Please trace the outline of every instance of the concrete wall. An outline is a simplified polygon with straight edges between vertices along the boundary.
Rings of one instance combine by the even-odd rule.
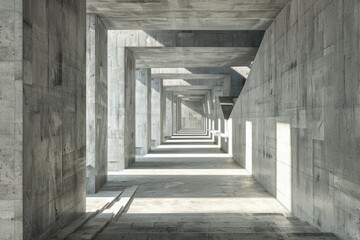
[[[53,230],[62,226],[81,214],[85,211],[86,173],[85,167],[86,131],[86,75],[85,71],[86,57],[85,41],[86,37],[86,10],[85,1],[26,0],[23,7],[24,37],[23,75],[24,79],[23,110],[23,160],[24,224],[24,239],[49,239],[45,236]]]
[[[108,114],[108,170],[113,171],[120,171],[126,168],[135,161],[135,78],[135,60],[133,54],[127,49],[118,44],[116,31],[108,31]]]
[[[151,138],[152,142],[151,145],[152,147],[156,147],[160,145],[162,140],[161,131],[162,126],[161,122],[162,118],[161,109],[161,100],[162,84],[162,80],[160,79],[155,79],[151,81],[152,86],[151,93]]]
[[[136,135],[135,139],[136,143],[136,154],[141,156],[146,154],[149,152],[151,145],[151,73],[150,69],[137,69],[136,72],[136,117],[135,122],[136,120]]]
[[[23,137],[23,86],[22,63],[22,43],[23,39],[22,22],[22,0],[2,0],[0,3],[0,99],[0,234],[2,239],[22,239],[23,229],[23,194],[22,190],[23,184],[23,149],[22,145]]]
[[[181,105],[181,127],[182,129],[191,128],[203,129],[204,112],[203,105],[203,101],[190,101],[182,100]]]
[[[360,239],[359,223],[360,189],[360,121],[359,40],[359,16],[360,2],[356,0],[327,0],[309,1],[291,0],[267,31],[245,86],[238,100],[232,116],[234,133],[234,158],[245,167],[247,160],[252,159],[252,172],[261,183],[298,217],[311,222],[325,231],[335,232],[345,239]]]
[[[102,185],[106,183],[107,177],[107,128],[108,124],[107,119],[107,68],[107,30],[105,26],[95,14],[87,14],[87,66],[86,70],[87,74],[87,106],[86,113],[87,123],[86,142],[87,150],[86,148],[87,182],[87,193],[96,193]]]

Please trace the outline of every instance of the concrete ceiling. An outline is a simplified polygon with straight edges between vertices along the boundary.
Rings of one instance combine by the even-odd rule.
[[[159,73],[157,74],[152,74],[152,76],[151,76],[153,79],[158,78],[166,80],[173,80],[177,79],[188,80],[221,80],[230,76],[227,74],[195,74],[169,73]]]
[[[176,68],[181,67],[185,68],[198,67],[222,67],[245,66],[249,66],[250,64],[255,58],[258,49],[249,47],[219,47],[221,48],[213,47],[169,47],[165,48],[161,47],[132,47],[131,49],[136,59],[136,68],[155,68],[159,67],[164,68]]]
[[[212,90],[213,88],[213,86],[202,85],[198,85],[196,86],[193,85],[189,86],[163,86],[165,87],[167,91],[178,92],[182,91],[185,92],[192,93],[192,91],[197,90]]]
[[[87,0],[87,13],[97,13],[109,29],[113,29],[134,30],[138,29],[143,30],[266,30],[278,14],[289,0]]]

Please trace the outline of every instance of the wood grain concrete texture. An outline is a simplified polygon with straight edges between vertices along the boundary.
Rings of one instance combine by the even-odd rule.
[[[22,10],[22,0],[2,0],[0,3],[0,236],[4,239],[22,239],[23,227],[23,147],[23,95],[22,48],[23,35]]]
[[[135,59],[129,50],[123,47],[119,47],[115,36],[112,31],[108,31],[108,51],[109,55],[108,62],[108,114],[108,169],[111,171],[118,171],[122,170],[131,164],[135,159],[135,81]]]
[[[86,69],[86,49],[85,45],[86,33],[86,2],[82,0],[78,1],[67,0],[61,1],[29,0],[23,2],[23,20],[24,26],[23,49],[23,90],[23,154],[24,230],[23,239],[46,239],[49,233],[65,225],[85,211],[86,173],[85,165],[86,143]]]
[[[256,1],[248,0],[232,0],[220,1],[212,0],[208,1],[202,0],[185,1],[181,0],[150,0],[146,1],[138,0],[133,1],[121,0],[87,0],[87,11],[98,14],[106,24],[109,29],[137,29],[170,30],[240,30],[266,30],[267,28],[286,4],[289,0],[260,0]]]
[[[86,143],[87,147],[86,151],[87,183],[87,193],[96,193],[106,181],[107,177],[107,99],[107,57],[107,30],[105,26],[95,14],[87,14],[87,70],[86,68],[87,76],[87,112],[86,110],[87,124]]]
[[[136,123],[136,127],[135,131],[136,135],[135,139],[136,143],[136,155],[142,156],[148,153],[151,147],[151,69],[136,69],[136,104],[135,108],[136,112],[136,117],[135,119]]]
[[[253,174],[273,196],[276,192],[276,181],[283,181],[276,178],[277,158],[277,140],[276,123],[290,124],[291,130],[291,194],[293,214],[314,224],[323,230],[335,232],[345,239],[360,239],[359,218],[360,190],[360,85],[358,69],[359,63],[359,22],[360,2],[353,0],[314,0],[308,1],[292,0],[279,15],[267,31],[252,68],[250,75],[240,96],[232,115],[234,134],[234,157],[243,167],[246,163],[245,154],[245,121],[252,122],[252,144]]]

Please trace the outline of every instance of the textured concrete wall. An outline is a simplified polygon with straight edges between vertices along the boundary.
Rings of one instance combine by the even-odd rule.
[[[23,229],[23,194],[22,190],[23,164],[23,150],[22,146],[23,136],[23,86],[22,63],[22,43],[23,39],[22,22],[22,0],[2,0],[0,3],[0,234],[2,239],[22,239]]]
[[[190,101],[182,100],[181,105],[181,128],[184,129],[189,128],[193,128],[202,129],[203,127],[204,110],[203,109],[203,101]]]
[[[152,147],[156,147],[160,145],[162,140],[161,131],[162,124],[161,123],[162,118],[161,109],[161,104],[162,80],[160,79],[155,79],[151,81],[152,86],[151,93],[151,141],[152,141],[151,145]]]
[[[87,150],[86,148],[87,182],[87,193],[95,193],[107,181],[107,94],[107,30],[99,18],[94,14],[87,14],[87,66],[86,70],[87,74],[87,93],[86,91],[87,98],[86,113],[87,123],[86,142]]]
[[[232,114],[234,134],[234,156],[241,165],[246,165],[247,160],[252,158],[252,172],[261,183],[297,216],[311,222],[325,231],[332,231],[347,239],[360,239],[359,223],[360,189],[360,116],[359,45],[359,16],[360,2],[356,0],[316,0],[309,1],[291,0],[267,31],[253,66],[249,77]]]
[[[61,0],[26,0],[23,7],[24,39],[23,74],[24,78],[23,113],[23,148],[24,233],[24,239],[47,239],[46,235],[53,230],[62,226],[85,211],[86,173],[85,166],[86,136],[86,74],[85,70],[86,62],[86,51],[85,47],[86,31],[86,10],[85,1]]]
[[[121,171],[135,161],[135,81],[135,60],[132,53],[127,49],[118,44],[116,31],[108,31],[108,104],[108,169],[111,171]]]
[[[136,104],[135,108],[136,112],[136,131],[135,129],[136,135],[135,139],[136,143],[136,155],[140,155],[140,156],[144,155],[148,153],[151,147],[151,73],[150,69],[136,69]]]

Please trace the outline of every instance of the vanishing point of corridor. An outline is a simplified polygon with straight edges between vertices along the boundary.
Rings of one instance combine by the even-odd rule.
[[[100,191],[112,191],[134,186],[139,186],[132,199],[119,217],[99,233],[95,239],[100,240],[122,239],[127,240],[155,240],[159,239],[168,240],[186,239],[203,240],[255,240],[290,239],[298,240],[313,239],[323,239],[332,240],[339,239],[332,234],[322,233],[314,227],[294,217],[245,170],[237,165],[228,154],[224,153],[212,139],[200,130],[189,129],[180,131],[150,153],[139,159],[129,168],[119,173],[109,173],[109,181]]]

